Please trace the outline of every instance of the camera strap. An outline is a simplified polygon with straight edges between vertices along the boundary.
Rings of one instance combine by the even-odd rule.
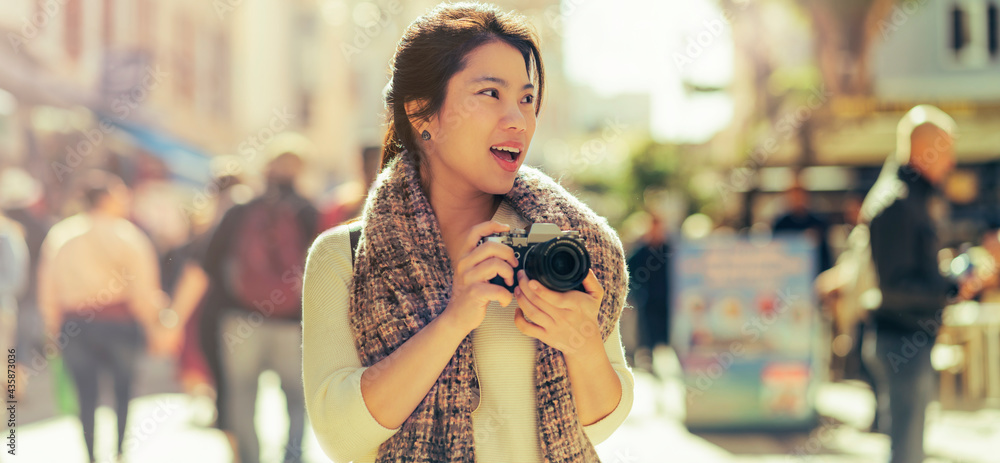
[[[349,238],[350,242],[351,256],[352,266],[353,266],[356,251],[359,241],[363,223],[361,220],[358,220],[348,224]]]

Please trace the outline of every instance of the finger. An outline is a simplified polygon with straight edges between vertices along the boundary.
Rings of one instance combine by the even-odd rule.
[[[514,296],[518,302],[518,306],[531,322],[544,328],[555,326],[556,322],[550,313],[537,305],[526,296],[520,287],[514,289]]]
[[[475,225],[470,229],[468,237],[462,250],[462,254],[463,256],[468,254],[477,247],[480,240],[495,233],[507,232],[511,228],[507,225],[493,221],[489,221]]]
[[[471,284],[477,282],[488,282],[497,275],[501,276],[509,287],[513,285],[514,274],[513,269],[507,262],[496,257],[492,257],[478,264],[467,272],[464,277],[466,284]]]
[[[584,289],[586,293],[599,300],[603,300],[604,290],[598,278],[591,268],[583,282]]]
[[[552,311],[569,307],[566,294],[546,288],[536,280],[530,280],[523,269],[518,272],[518,285],[527,296],[532,301],[541,308]]]
[[[546,334],[545,329],[532,323],[525,318],[524,313],[520,307],[515,312],[515,325],[518,329],[520,331],[527,336],[539,339]]]
[[[465,257],[460,263],[460,267],[467,265],[474,266],[483,261],[491,257],[496,257],[501,259],[508,263],[511,267],[517,267],[519,263],[515,257],[514,250],[509,246],[500,243],[492,242],[485,242],[478,246]]]
[[[498,302],[501,306],[505,307],[509,305],[513,299],[513,294],[504,288],[493,284],[485,283],[477,283],[470,288],[472,294],[478,302],[483,303],[494,301]]]

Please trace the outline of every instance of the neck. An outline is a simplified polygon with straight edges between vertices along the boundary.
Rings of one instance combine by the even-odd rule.
[[[442,231],[442,238],[453,262],[458,258],[457,253],[462,246],[470,228],[477,224],[488,221],[492,218],[499,206],[501,197],[491,194],[477,191],[473,188],[457,189],[444,184],[438,181],[431,181],[429,187],[429,191],[425,190],[432,208],[437,218]]]
[[[94,219],[105,219],[103,220],[119,218],[118,216],[110,211],[100,208],[95,208],[87,211],[87,215]]]
[[[273,181],[268,184],[267,190],[271,193],[276,194],[285,193],[294,191],[294,185],[290,182],[281,182]]]
[[[936,182],[929,177],[929,172],[917,163],[912,162],[903,167],[909,171],[905,177],[910,181],[907,183],[914,183],[919,180],[931,186],[935,186]]]

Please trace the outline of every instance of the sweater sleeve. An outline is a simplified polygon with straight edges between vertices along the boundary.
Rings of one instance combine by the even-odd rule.
[[[387,429],[377,422],[365,404],[360,388],[362,375],[366,368],[361,365],[349,324],[349,285],[352,269],[348,232],[346,226],[339,226],[319,236],[313,244],[308,254],[303,286],[303,363],[304,385],[307,411],[318,440],[325,453],[335,462],[362,461],[374,461],[380,444],[395,434],[399,429]]]
[[[620,324],[616,322],[614,329],[605,342],[604,347],[613,368],[621,381],[622,394],[619,402],[615,409],[607,416],[589,426],[585,426],[584,430],[592,444],[596,445],[609,438],[625,420],[629,414],[632,407],[634,395],[634,377],[625,359],[620,334]]]

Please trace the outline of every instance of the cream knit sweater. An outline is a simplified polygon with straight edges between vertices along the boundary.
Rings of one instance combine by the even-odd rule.
[[[366,367],[362,368],[350,328],[348,309],[352,262],[347,227],[341,225],[321,235],[310,248],[304,279],[303,308],[303,367],[306,404],[311,423],[322,448],[336,462],[374,463],[379,445],[399,430],[382,427],[370,413],[361,394],[360,381]],[[535,339],[523,335],[512,322],[517,304],[515,299],[508,307],[502,307],[496,302],[491,303],[484,322],[472,332],[473,349],[480,386],[480,404],[472,415],[477,462],[503,462],[532,463],[541,461],[535,405],[534,366],[536,351]],[[591,442],[596,445],[610,436],[625,419],[632,406],[634,379],[625,361],[617,324],[605,344],[605,350],[622,383],[622,398],[614,411],[600,421],[584,428]],[[492,220],[518,228],[525,228],[528,223],[504,200]]]

